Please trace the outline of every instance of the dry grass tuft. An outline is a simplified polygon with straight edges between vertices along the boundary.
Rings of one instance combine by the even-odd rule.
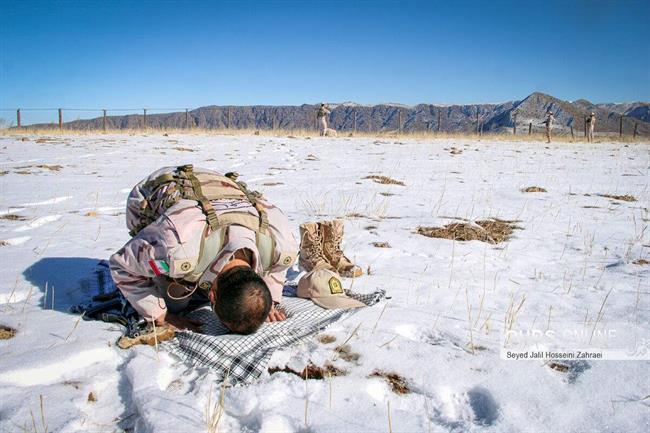
[[[60,165],[54,165],[42,164],[40,165],[36,165],[37,168],[46,169],[52,171],[59,171],[64,167]]]
[[[649,261],[645,259],[638,259],[633,262],[632,263],[636,265],[646,265],[650,264],[650,261]]]
[[[336,347],[335,351],[341,359],[347,362],[356,362],[361,357],[358,353],[352,351],[350,346],[346,344]]]
[[[10,243],[4,240],[0,240],[0,247],[7,246],[11,245],[10,244]]]
[[[555,362],[551,362],[547,363],[548,367],[559,372],[563,373],[567,373],[569,370],[569,366],[567,365]]]
[[[532,187],[527,187],[522,189],[521,191],[526,193],[539,192],[547,192],[547,190],[541,187],[535,186],[530,186]]]
[[[386,176],[380,175],[372,175],[362,178],[365,179],[370,179],[377,183],[382,184],[389,184],[396,185],[405,186],[405,182],[400,181]]]
[[[94,211],[90,211],[86,213],[85,216],[90,217],[96,217],[98,216],[98,212]]]
[[[89,403],[93,403],[97,401],[97,399],[94,393],[92,391],[88,394],[87,401]]]
[[[332,335],[327,334],[323,334],[318,336],[317,335],[317,339],[320,343],[325,344],[329,344],[335,341],[336,341],[336,337]]]
[[[374,242],[371,244],[375,247],[380,248],[391,248],[390,244],[387,242]]]
[[[8,174],[10,172],[8,171],[4,170],[6,171],[0,171],[0,176],[4,176]]]
[[[329,363],[327,363],[322,367],[317,366],[310,362],[302,371],[297,371],[287,366],[283,368],[277,367],[268,368],[269,374],[274,374],[279,372],[283,372],[296,375],[297,376],[304,380],[307,378],[321,380],[329,376],[342,376],[348,373],[344,370],[339,368]]]
[[[508,240],[515,229],[522,229],[514,224],[518,221],[513,221],[497,219],[491,219],[478,221],[474,224],[468,223],[452,223],[448,224],[443,227],[430,227],[418,226],[417,233],[424,236],[438,238],[462,241],[468,241],[475,240],[495,244]]]
[[[182,147],[176,147],[173,149],[178,151],[185,152],[195,152],[195,150],[190,148]]]
[[[0,340],[7,340],[13,338],[16,334],[16,330],[10,327],[4,325],[0,325]]]
[[[635,197],[631,195],[618,195],[604,194],[600,194],[600,196],[617,200],[625,201],[629,202],[633,202],[637,201]]]
[[[306,160],[311,161],[318,161],[319,159],[318,157],[312,154],[309,154],[306,158]]]
[[[281,182],[269,182],[261,184],[264,186],[273,186],[282,185],[285,183]]]
[[[6,214],[0,216],[0,219],[4,220],[15,221],[24,221],[28,219],[29,218],[20,215],[14,214]]]
[[[393,372],[387,372],[379,370],[375,370],[369,377],[378,377],[387,380],[391,388],[394,393],[402,395],[407,394],[411,392],[406,379],[398,374]]]

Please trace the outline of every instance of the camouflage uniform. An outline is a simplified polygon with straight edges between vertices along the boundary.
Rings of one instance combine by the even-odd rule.
[[[587,136],[588,142],[593,142],[594,138],[594,131],[595,127],[596,119],[595,113],[592,112],[586,119],[588,134]]]
[[[545,130],[548,144],[549,143],[551,142],[551,131],[555,120],[554,116],[552,112],[548,111],[546,115],[547,115],[547,119],[542,123],[545,124]]]
[[[320,135],[323,137],[328,129],[327,117],[331,112],[328,106],[321,102],[320,108],[318,109],[317,116],[320,128]]]
[[[195,275],[191,283],[186,280],[197,267],[203,254],[205,255],[203,239],[211,233],[204,212],[195,200],[182,199],[167,209],[152,223],[145,227],[110,258],[111,274],[117,286],[135,309],[148,320],[155,320],[169,308],[172,313],[181,310],[189,303],[189,297],[182,300],[171,300],[167,295],[167,286],[173,281],[192,288],[198,287],[196,292],[205,295],[221,270],[237,250],[244,250],[251,259],[252,267],[266,282],[274,301],[280,302],[286,271],[295,261],[298,249],[297,243],[289,228],[289,222],[281,210],[261,198],[257,201],[268,214],[268,231],[275,242],[270,267],[264,269],[258,248],[256,232],[244,226],[234,224],[223,227],[223,242],[219,251],[215,251],[212,257],[203,258],[210,263],[202,274]],[[133,230],[140,221],[142,201],[146,198],[151,202],[151,192],[145,185],[160,176],[174,171],[176,167],[165,167],[153,173],[134,187],[127,200],[126,220],[129,230]],[[210,201],[218,217],[231,213],[259,216],[257,209],[246,199],[221,199]],[[155,192],[158,197],[164,196],[168,185]],[[195,172],[219,173],[202,169],[194,169]]]

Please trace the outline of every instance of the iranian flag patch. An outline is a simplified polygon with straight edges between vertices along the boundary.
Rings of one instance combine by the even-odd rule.
[[[156,276],[158,276],[169,273],[169,267],[167,263],[163,260],[151,260],[150,259],[149,264]]]

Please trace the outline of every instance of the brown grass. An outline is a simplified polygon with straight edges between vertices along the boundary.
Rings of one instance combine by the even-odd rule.
[[[36,165],[37,168],[46,169],[52,171],[59,171],[64,167],[60,165],[54,165],[42,164],[40,165]]]
[[[24,221],[28,219],[28,218],[21,215],[13,214],[6,214],[0,216],[0,219],[4,220],[17,221]]]
[[[541,187],[535,186],[531,186],[529,187],[524,188],[520,191],[527,193],[537,192],[541,192],[546,193],[547,191],[547,190]]]
[[[322,380],[326,377],[331,376],[342,376],[348,373],[344,370],[339,368],[327,362],[322,368],[312,363],[310,363],[301,371],[297,371],[287,366],[282,368],[278,367],[272,367],[268,369],[269,374],[273,374],[281,372],[293,374],[304,380],[307,378],[312,379]]]
[[[87,401],[87,402],[92,403],[96,402],[97,400],[97,399],[94,393],[92,391],[88,394]]]
[[[600,194],[600,196],[617,200],[625,201],[629,202],[633,202],[637,201],[635,197],[631,195],[620,195],[604,194]]]
[[[476,221],[475,225],[468,223],[452,223],[448,224],[443,227],[428,227],[418,226],[417,233],[424,236],[438,238],[462,241],[468,241],[475,240],[495,244],[508,240],[515,229],[522,229],[514,224],[518,221],[513,221],[497,219]]]
[[[173,149],[178,151],[185,152],[195,152],[195,150],[190,148],[182,147],[176,147]]]
[[[390,244],[387,242],[374,242],[371,244],[375,247],[380,248],[391,248]]]
[[[636,265],[646,265],[650,264],[650,261],[649,261],[645,259],[638,259],[633,262],[632,263]]]
[[[320,343],[325,344],[329,344],[335,341],[336,341],[336,337],[328,334],[322,334],[318,336],[317,335],[317,339]]]
[[[370,179],[377,183],[382,184],[391,184],[396,185],[405,186],[405,182],[400,181],[386,176],[380,175],[372,175],[362,178],[365,179]]]
[[[548,367],[559,372],[563,373],[567,373],[569,370],[569,366],[560,363],[554,362],[550,362],[546,365],[548,365]]]
[[[16,330],[10,327],[4,325],[0,325],[0,340],[7,340],[13,338],[16,334]]]
[[[348,134],[348,131],[339,131],[339,140],[347,140],[346,136],[366,138],[381,138],[385,140],[404,139],[429,140],[436,139],[445,140],[456,139],[500,141],[505,142],[532,142],[547,141],[543,132],[537,132],[530,135],[526,134],[496,133],[490,133],[484,132],[480,138],[476,133],[466,132],[401,131],[388,130],[386,131],[358,131],[353,134]],[[145,135],[152,136],[168,134],[187,136],[231,136],[252,135],[277,137],[284,136],[300,137],[309,139],[319,135],[318,131],[311,129],[269,129],[259,130],[252,128],[233,129],[223,128],[213,129],[195,128],[139,128],[129,129],[108,129],[105,134],[122,135]],[[102,130],[77,130],[67,129],[59,130],[57,126],[50,128],[32,128],[24,125],[20,130],[13,128],[0,130],[0,135],[7,136],[21,137],[28,134],[32,135],[51,136],[36,140],[41,143],[56,142],[64,136],[83,136],[104,134]],[[620,137],[616,134],[596,138],[599,140],[610,143],[614,142],[631,143],[648,143],[648,137],[638,137],[634,139],[632,135],[624,135]],[[552,137],[554,143],[573,143],[572,136],[568,133],[558,133]],[[379,141],[375,144],[389,143],[389,141]]]
[[[345,361],[350,362],[356,362],[361,357],[358,353],[352,351],[350,346],[346,344],[338,346],[335,350],[339,357]]]
[[[394,393],[402,395],[410,393],[411,391],[405,378],[394,372],[387,372],[380,370],[376,370],[368,377],[377,377],[385,379],[389,384],[391,388]]]

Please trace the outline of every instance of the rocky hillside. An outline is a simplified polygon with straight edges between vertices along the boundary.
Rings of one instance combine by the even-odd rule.
[[[584,131],[584,118],[592,111],[596,113],[597,119],[596,132],[617,134],[622,114],[624,134],[632,134],[636,123],[638,135],[650,135],[650,103],[616,104],[594,104],[585,100],[570,102],[561,100],[549,95],[536,92],[521,101],[513,101],[500,104],[443,105],[420,104],[412,107],[394,104],[362,105],[351,103],[331,104],[332,112],[329,118],[330,126],[340,131],[389,132],[398,130],[411,131],[476,132],[478,124],[483,132],[511,132],[516,120],[519,133],[527,133],[531,123],[534,131],[541,131],[545,110],[550,110],[555,114],[557,131],[568,134],[572,126],[576,135]],[[299,106],[207,106],[190,111],[187,118],[184,112],[147,115],[147,128],[195,128],[218,129],[316,129],[315,113],[318,105],[303,104]],[[106,126],[110,129],[124,129],[139,128],[143,126],[143,115],[108,116]],[[65,127],[71,129],[101,129],[102,117],[88,120],[78,120],[65,123]],[[51,125],[36,125],[36,127],[51,127]]]

